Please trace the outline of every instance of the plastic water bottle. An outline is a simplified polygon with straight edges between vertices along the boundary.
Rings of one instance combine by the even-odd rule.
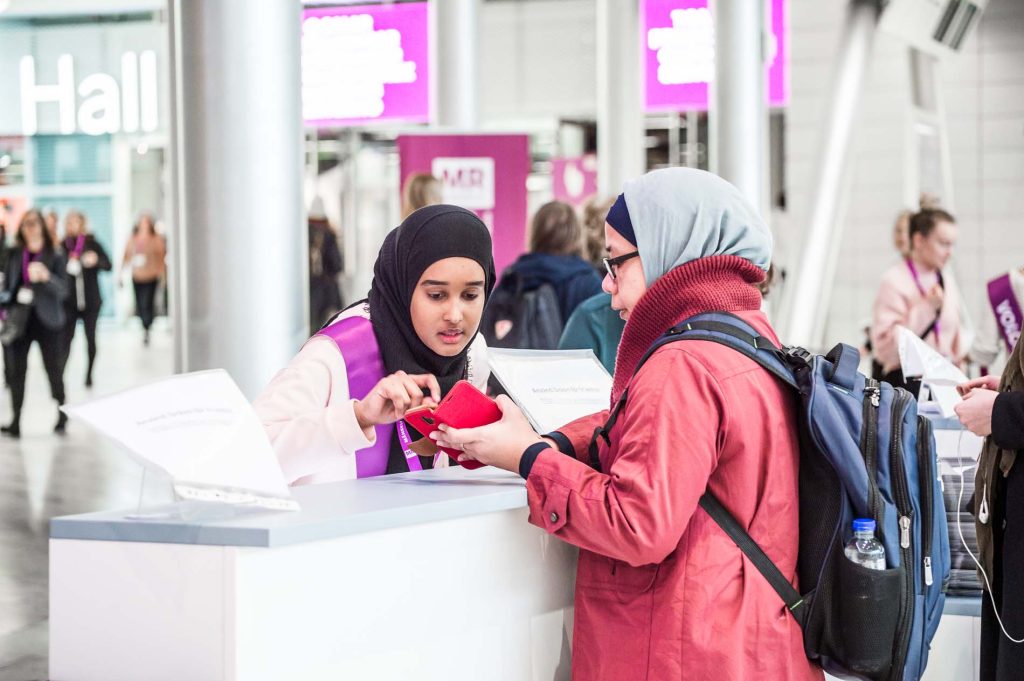
[[[875,537],[876,524],[874,520],[860,518],[853,521],[854,538],[845,546],[845,556],[853,562],[870,569],[885,570],[886,564],[884,547]]]

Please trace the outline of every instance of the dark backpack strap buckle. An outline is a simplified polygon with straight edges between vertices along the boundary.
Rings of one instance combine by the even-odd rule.
[[[796,346],[788,346],[782,349],[785,355],[790,361],[801,366],[810,366],[813,358],[813,355],[804,348]]]
[[[588,450],[589,460],[589,465],[596,471],[601,472],[601,465],[599,455],[599,444],[598,442],[599,438],[605,439],[606,445],[610,445],[610,440],[608,434],[605,430],[604,426],[599,426],[594,429],[590,442]]]

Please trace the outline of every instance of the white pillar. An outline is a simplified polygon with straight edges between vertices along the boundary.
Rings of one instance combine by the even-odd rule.
[[[597,126],[598,188],[601,195],[616,195],[621,193],[624,181],[638,177],[646,171],[644,139],[645,135],[641,83],[642,78],[639,10],[637,0],[597,0]]]
[[[766,151],[767,112],[765,93],[766,73],[763,56],[764,32],[764,3],[757,0],[714,0],[712,4],[715,35],[715,76],[711,86],[709,121],[710,157],[711,170],[735,185],[754,207],[764,214],[766,207],[764,186],[768,169]]]
[[[877,4],[872,0],[851,0],[847,12],[842,41],[835,65],[830,74],[831,86],[826,102],[827,107],[812,180],[817,183],[811,192],[812,206],[799,260],[795,264],[795,274],[786,294],[784,343],[819,349],[834,279],[834,265],[842,238],[843,224],[839,211],[847,171],[849,144],[878,20]]]
[[[302,199],[302,130],[300,76],[300,4],[291,0],[261,0],[257,7],[245,0],[169,0],[171,16],[174,179],[173,267],[178,287],[175,298],[176,369],[186,371],[224,367],[251,399],[300,346],[307,332],[307,238]]]
[[[479,0],[444,0],[431,3],[436,14],[437,56],[438,65],[434,72],[436,82],[436,121],[438,125],[467,131],[474,130],[479,124],[478,106],[479,50]]]

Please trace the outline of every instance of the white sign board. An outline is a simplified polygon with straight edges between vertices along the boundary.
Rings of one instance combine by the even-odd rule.
[[[431,172],[433,176],[440,179],[443,187],[442,191],[444,202],[473,210],[493,210],[495,206],[495,160],[490,157],[438,157],[432,160]]]
[[[523,350],[488,348],[488,360],[493,373],[523,411],[539,433],[551,432],[574,420],[609,408],[612,378],[591,350]]]
[[[221,369],[173,376],[160,381],[64,409],[73,419],[80,419],[121,444],[143,465],[170,476],[175,492],[180,498],[222,502],[284,510],[297,510],[273,449],[252,407],[227,373]]]

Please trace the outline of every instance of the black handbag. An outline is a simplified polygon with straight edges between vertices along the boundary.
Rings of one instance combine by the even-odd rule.
[[[26,330],[28,324],[31,307],[30,305],[16,303],[6,308],[6,314],[0,326],[0,343],[4,346],[8,346],[12,344],[23,336]]]

